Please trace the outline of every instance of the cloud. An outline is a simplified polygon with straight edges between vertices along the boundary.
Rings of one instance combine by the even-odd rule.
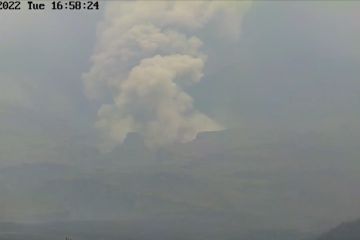
[[[198,132],[219,130],[222,127],[205,115],[194,109],[191,97],[183,91],[178,85],[200,81],[202,75],[203,63],[202,59],[193,57],[186,55],[172,55],[163,57],[158,55],[154,57],[142,60],[139,65],[132,69],[127,79],[119,84],[119,93],[115,98],[113,105],[103,105],[99,112],[99,119],[97,123],[98,127],[105,131],[108,136],[115,142],[122,142],[128,132],[138,132],[142,133],[148,146],[157,146],[176,141],[183,142],[189,141],[195,138]]]
[[[200,81],[203,76],[203,70],[207,56],[200,51],[203,43],[194,33],[214,21],[219,25],[227,26],[231,24],[237,26],[240,22],[243,10],[247,8],[245,4],[234,4],[214,1],[170,2],[163,1],[155,2],[136,2],[108,3],[104,20],[100,23],[96,48],[92,58],[92,65],[90,70],[83,75],[86,96],[101,102],[96,125],[101,131],[103,138],[103,149],[110,149],[114,146],[123,142],[129,132],[139,132],[144,138],[147,145],[151,147],[155,147],[177,142],[185,142],[193,140],[200,131],[216,131],[223,128],[220,124],[195,108],[192,97],[185,92],[185,88]],[[234,27],[230,28],[222,27],[221,33],[228,31],[234,33],[225,36],[238,36],[238,28]],[[108,95],[112,98],[111,103],[105,101]]]

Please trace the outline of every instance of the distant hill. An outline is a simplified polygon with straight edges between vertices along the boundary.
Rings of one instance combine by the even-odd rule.
[[[356,221],[343,223],[324,234],[317,239],[318,240],[359,240],[360,238],[360,219]]]
[[[238,240],[299,240],[303,239],[303,235],[297,232],[282,230],[263,230],[247,232],[235,231],[231,231],[231,229],[224,229],[224,231],[218,231],[214,225],[208,226],[201,226],[184,223],[171,221],[167,222],[155,219],[153,222],[132,219],[127,221],[80,221],[34,224],[22,224],[0,223],[0,240],[21,240],[25,239],[36,240],[46,240],[50,239],[59,240],[64,240],[67,235],[74,240],[98,240],[96,239],[111,240],[125,239],[138,240],[166,239],[185,240],[211,239]]]
[[[78,220],[101,221],[105,220],[126,221],[136,218],[130,225],[143,229],[146,225],[149,232],[155,231],[153,225],[160,228],[168,228],[171,233],[182,231],[198,237],[199,232],[206,235],[203,239],[213,236],[217,239],[225,239],[225,234],[238,237],[242,234],[249,234],[242,239],[254,240],[252,233],[246,231],[255,230],[257,239],[276,240],[285,239],[294,240],[303,238],[296,238],[286,230],[306,231],[322,219],[331,219],[331,223],[323,223],[322,230],[350,215],[358,215],[359,207],[356,201],[348,202],[347,198],[357,199],[360,194],[357,187],[360,177],[356,174],[358,169],[345,160],[337,161],[344,155],[337,149],[316,137],[305,135],[283,138],[248,130],[229,129],[224,131],[200,133],[194,141],[170,145],[160,149],[147,149],[140,134],[130,133],[124,143],[108,153],[100,153],[90,144],[85,144],[80,140],[63,148],[54,143],[54,150],[59,148],[63,154],[58,158],[50,152],[45,154],[50,160],[45,161],[25,151],[24,158],[34,158],[20,163],[15,163],[5,167],[0,167],[0,222],[69,222]],[[3,231],[0,240],[16,236],[9,230]],[[1,158],[6,158],[6,152],[1,151]],[[39,142],[35,144],[41,149],[43,143]],[[171,226],[177,226],[177,230],[172,230]],[[349,178],[343,177],[350,172]],[[336,208],[341,203],[342,208]],[[25,141],[33,142],[30,138]]]

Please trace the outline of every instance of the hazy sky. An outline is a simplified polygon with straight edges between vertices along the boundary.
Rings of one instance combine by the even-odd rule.
[[[229,153],[228,158],[248,159],[229,166],[203,160],[201,166],[186,173],[200,180],[207,174],[215,172],[212,191],[225,190],[223,197],[208,203],[211,209],[218,209],[241,198],[239,209],[251,207],[262,219],[283,218],[279,225],[289,223],[290,227],[311,229],[360,215],[360,192],[356,185],[360,179],[359,145],[360,139],[360,78],[360,3],[354,1],[340,2],[307,1],[201,2],[186,1],[172,5],[165,2],[131,3],[102,1],[100,11],[86,12],[1,12],[0,21],[0,47],[0,168],[34,162],[69,163],[82,158],[89,160],[108,158],[125,163],[131,161],[132,157],[117,151],[129,132],[138,132],[145,140],[147,148],[185,154],[181,144],[194,140],[199,132],[234,129],[230,139],[218,140],[216,147]],[[257,179],[255,185],[264,183],[264,188],[246,198],[237,190],[238,182],[223,177],[235,166],[239,174],[243,172]],[[146,167],[146,160],[138,174],[141,179],[157,165]],[[187,202],[199,201],[208,195],[194,196],[189,192]],[[8,211],[7,215],[22,220],[21,214]],[[201,151],[192,146],[193,155],[211,148],[202,146]],[[169,174],[179,174],[182,170],[166,168]],[[275,173],[278,169],[282,174],[278,179]],[[213,157],[222,155],[214,150]],[[326,220],[333,214],[337,219]],[[303,214],[297,218],[290,215]],[[261,179],[264,173],[267,180]]]
[[[61,119],[70,127],[79,128],[73,124],[94,124],[105,117],[96,115],[101,106],[111,103],[112,99],[123,97],[127,94],[108,93],[103,100],[97,102],[86,99],[85,94],[90,84],[83,84],[82,75],[94,70],[90,58],[102,51],[116,55],[125,49],[111,49],[111,43],[100,43],[108,24],[109,31],[115,31],[112,45],[118,42],[133,51],[143,51],[141,56],[135,56],[134,60],[126,59],[128,66],[120,62],[124,60],[114,58],[119,64],[114,63],[117,73],[109,65],[97,66],[109,74],[108,81],[112,78],[111,74],[126,74],[143,57],[159,54],[163,56],[174,54],[197,55],[206,59],[197,71],[205,71],[196,84],[180,86],[186,90],[182,92],[193,99],[191,111],[197,111],[223,127],[258,125],[266,127],[275,125],[295,129],[299,128],[338,127],[342,124],[356,124],[358,96],[358,77],[359,41],[357,3],[316,3],[256,2],[248,9],[250,3],[244,3],[231,12],[229,7],[216,6],[207,13],[173,23],[169,20],[159,19],[154,10],[146,11],[147,6],[141,3],[140,13],[127,13],[135,20],[127,28],[141,27],[143,20],[135,15],[147,11],[149,16],[142,17],[152,19],[150,25],[154,27],[164,27],[164,37],[179,37],[178,43],[171,42],[175,46],[162,46],[164,49],[150,49],[141,39],[137,39],[142,45],[131,45],[136,37],[146,38],[149,42],[166,41],[155,34],[144,31],[143,35],[125,36],[126,26],[111,26],[111,21],[120,21],[128,15],[117,13],[115,8],[109,7],[114,13],[108,13],[103,27],[98,29],[98,37],[96,37],[97,25],[102,21],[105,10],[97,12],[63,12],[59,13],[49,12],[35,14],[30,12],[6,13],[1,16],[1,20],[12,24],[1,26],[3,44],[1,62],[1,111],[6,119],[6,112],[15,112],[17,108],[29,110],[36,117],[43,119],[47,117]],[[186,13],[187,9],[180,6],[178,15]],[[192,44],[192,49],[186,50],[184,44]],[[102,82],[101,77],[93,76],[94,81]],[[134,110],[141,106],[123,106]],[[101,49],[101,44],[108,46],[109,50]],[[196,15],[197,8],[192,7],[192,14]],[[135,123],[148,131],[144,124]],[[114,131],[109,128],[104,127],[104,131]],[[181,119],[189,124],[190,119]],[[195,26],[194,22],[198,22],[200,26]],[[104,10],[107,3],[102,3]],[[175,14],[174,19],[181,18]],[[146,35],[153,34],[152,38]]]

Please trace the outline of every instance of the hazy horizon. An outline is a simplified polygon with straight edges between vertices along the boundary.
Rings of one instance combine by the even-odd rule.
[[[232,231],[237,232],[280,230],[314,234],[329,229],[339,223],[360,218],[360,160],[360,107],[360,14],[360,2],[350,1],[175,1],[100,1],[100,11],[3,11],[0,15],[1,52],[0,59],[0,222],[39,223],[82,221],[109,221],[131,223],[140,228],[167,232],[162,228],[179,225],[174,231],[207,232],[214,235]]]

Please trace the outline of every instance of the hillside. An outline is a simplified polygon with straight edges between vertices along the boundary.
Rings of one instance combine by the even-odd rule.
[[[101,154],[79,139],[76,144],[67,145],[63,155],[64,161],[54,158],[45,161],[32,159],[25,163],[0,168],[0,187],[1,197],[0,222],[68,222],[80,220],[85,221],[125,221],[135,219],[148,225],[156,222],[157,226],[170,226],[183,222],[187,224],[179,227],[191,233],[191,226],[218,231],[222,237],[224,232],[232,232],[237,235],[241,231],[295,230],[308,232],[315,222],[325,222],[318,228],[327,229],[346,217],[357,216],[359,211],[357,199],[360,193],[350,189],[356,189],[359,178],[354,166],[357,162],[348,160],[338,161],[348,149],[336,149],[321,136],[298,135],[293,138],[272,138],[273,134],[259,134],[255,131],[226,130],[228,131],[199,134],[198,138],[189,143],[175,144],[164,149],[150,150],[145,148],[141,137],[136,134],[129,135],[124,144],[109,153]],[[353,178],[343,178],[345,174]],[[310,209],[308,202],[313,202]]]
[[[317,239],[318,240],[359,240],[360,238],[360,219],[356,221],[343,223],[324,234]]]
[[[213,240],[217,239],[232,240],[302,240],[304,235],[294,231],[277,230],[257,231],[250,231],[246,232],[236,231],[230,227],[226,227],[221,231],[217,225],[209,222],[202,225],[192,221],[188,222],[175,221],[167,219],[153,219],[151,222],[137,219],[122,221],[82,221],[62,222],[38,224],[20,224],[0,223],[0,240],[20,240],[24,239],[45,240],[51,239],[58,240],[63,240],[66,236],[70,236],[74,240],[92,240],[101,239],[105,240],[126,239],[139,240],[166,239],[187,240],[206,239]]]

